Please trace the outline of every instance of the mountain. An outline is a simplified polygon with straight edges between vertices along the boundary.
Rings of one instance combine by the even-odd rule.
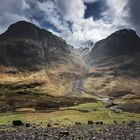
[[[119,73],[121,70],[121,72],[125,71],[126,74],[128,72],[130,75],[130,69],[132,72],[132,74],[138,74],[139,76],[140,68],[139,69],[140,61],[139,62],[140,55],[140,39],[138,35],[137,35],[135,31],[128,29],[122,29],[124,30],[120,30],[112,34],[108,37],[96,43],[92,50],[87,57],[87,62],[90,66],[94,66],[96,65],[102,67],[106,67],[110,66],[110,68],[114,69],[114,71]]]
[[[140,39],[136,32],[130,29],[123,29],[116,32],[115,32],[106,38],[96,43],[91,51],[86,58],[86,64],[88,65],[89,69],[88,78],[84,80],[84,85],[85,89],[91,89],[91,91],[102,95],[118,96],[122,96],[125,95],[132,98],[132,96],[139,96],[140,98],[140,86],[139,88],[140,80]]]
[[[85,59],[91,50],[94,45],[94,43],[93,42],[89,40],[90,41],[86,41],[81,43],[79,48],[75,48],[75,53],[81,57],[82,57],[83,61]]]
[[[96,43],[89,55],[88,57],[89,59],[93,59],[93,62],[91,62],[91,64],[94,63],[94,60],[100,59],[106,57],[115,57],[123,55],[132,55],[138,52],[140,52],[140,39],[137,35],[135,31],[128,29],[122,29],[124,30],[120,30],[112,34],[108,37],[107,38],[100,41]]]
[[[50,32],[44,29],[38,27],[31,23],[24,21],[20,21],[11,25],[10,25],[7,31],[0,35],[0,95],[10,99],[10,95],[12,95],[11,98],[16,98],[18,93],[23,95],[23,99],[25,94],[39,94],[39,93],[47,95],[60,96],[64,95],[68,91],[72,88],[73,83],[74,79],[81,76],[81,70],[83,66],[83,61],[76,55],[73,47],[66,43],[66,41],[61,38],[54,35]]]
[[[24,21],[20,21],[16,23],[11,25],[10,26],[6,32],[0,35],[0,64],[3,65],[9,66],[13,66],[20,69],[20,68],[33,69],[39,69],[43,66],[56,66],[60,64],[61,63],[68,63],[71,53],[72,47],[66,43],[67,42],[62,39],[54,35],[50,32],[40,28],[28,22]]]
[[[95,45],[94,44],[93,42],[89,40],[90,41],[88,41],[81,43],[80,49],[81,48],[91,48]]]
[[[8,105],[10,108],[3,111],[11,110],[14,111],[18,108],[35,108],[35,109],[52,107],[57,106],[57,108],[61,104],[74,103],[72,98],[70,102],[65,96],[92,97],[99,98],[96,96],[109,96],[117,98],[122,97],[121,99],[134,99],[136,102],[140,97],[140,39],[134,30],[127,29],[123,29],[112,34],[108,37],[96,43],[95,46],[91,41],[85,43],[85,47],[76,50],[61,38],[54,35],[50,32],[25,21],[20,21],[11,25],[10,25],[7,31],[0,35],[0,104],[0,108]],[[14,103],[20,103],[20,105],[16,108]]]

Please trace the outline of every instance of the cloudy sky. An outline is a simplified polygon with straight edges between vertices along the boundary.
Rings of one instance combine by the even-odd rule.
[[[91,40],[91,41],[95,42],[106,37],[111,33],[119,29],[126,28],[130,28],[136,30],[140,36],[140,0],[0,0],[0,33],[5,31],[9,25],[20,20],[25,20],[33,23],[52,32],[57,35],[63,38],[70,44],[76,47],[79,47],[81,43]]]

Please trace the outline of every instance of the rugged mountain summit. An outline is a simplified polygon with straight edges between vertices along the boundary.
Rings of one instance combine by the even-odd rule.
[[[91,61],[92,61],[105,57],[115,57],[123,55],[133,55],[135,53],[140,52],[140,39],[137,35],[136,32],[130,29],[122,29],[124,30],[120,30],[112,34],[108,37],[107,38],[100,41],[96,43],[88,57]]]
[[[96,66],[110,67],[119,73],[121,71],[119,70],[124,70],[126,74],[130,70],[131,70],[133,74],[139,74],[140,70],[139,68],[140,64],[140,39],[138,35],[137,35],[135,31],[128,29],[122,29],[124,30],[120,30],[112,34],[108,37],[96,43],[92,50],[89,54],[87,58],[87,63],[91,66],[98,65]]]
[[[20,21],[16,23],[11,25],[6,32],[0,35],[0,64],[2,65],[19,67],[34,68],[38,68],[41,66],[59,65],[61,63],[68,63],[71,52],[70,51],[72,48],[63,40],[61,38],[54,35],[50,32],[40,28],[28,22],[24,21]]]
[[[46,30],[40,28],[28,22],[24,21],[20,21],[16,23],[9,26],[8,30],[4,33],[0,35],[0,94],[7,94],[9,97],[9,92],[16,93],[23,93],[23,97],[25,93],[43,93],[56,96],[59,95],[64,95],[67,91],[71,89],[73,80],[81,75],[81,69],[83,66],[83,61],[75,53],[73,47],[67,44],[66,41],[61,38],[54,35],[50,32]],[[17,95],[12,95],[12,97],[17,97]]]

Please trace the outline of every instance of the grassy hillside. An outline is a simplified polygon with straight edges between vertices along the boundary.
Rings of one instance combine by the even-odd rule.
[[[70,61],[71,65],[63,64],[59,65],[59,67],[55,67],[45,68],[39,71],[19,71],[16,69],[12,67],[5,67],[1,66],[0,69],[1,70],[0,77],[0,107],[2,107],[8,105],[9,105],[11,109],[13,105],[14,107],[14,103],[17,103],[26,108],[30,108],[30,106],[39,106],[41,102],[46,106],[50,104],[53,104],[53,101],[57,100],[56,97],[63,96],[71,89],[73,85],[73,81],[78,78],[81,77],[81,71],[82,63],[80,59],[77,59],[73,57],[76,61],[72,60]],[[61,102],[59,103],[54,103],[59,105],[55,105],[58,106],[63,102],[62,99],[55,102]],[[24,102],[27,101],[27,103]]]
[[[28,121],[32,123],[45,125],[49,123],[50,124],[53,126],[57,126],[74,125],[76,121],[77,122],[80,122],[86,124],[88,120],[92,120],[94,122],[98,121],[102,121],[105,123],[113,123],[113,121],[121,122],[125,121],[134,120],[139,121],[140,115],[140,114],[134,113],[127,113],[123,112],[119,113],[114,113],[116,112],[111,111],[110,112],[108,108],[106,108],[106,104],[101,102],[96,102],[92,103],[89,103],[73,106],[72,107],[60,108],[60,110],[52,112],[48,112],[22,113],[15,113],[1,114],[0,117],[0,124],[6,124],[11,123],[12,120],[16,119],[20,119],[24,121]]]

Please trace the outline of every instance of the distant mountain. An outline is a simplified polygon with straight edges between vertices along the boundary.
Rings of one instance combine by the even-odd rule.
[[[20,21],[16,23],[11,25],[10,26],[6,32],[0,35],[0,65],[11,66],[13,66],[19,68],[38,69],[40,69],[42,65],[43,66],[56,66],[63,63],[68,63],[72,48],[72,47],[67,44],[63,39],[54,35],[50,32],[46,30],[40,28],[28,22],[24,21]]]
[[[85,59],[85,58],[89,53],[92,49],[94,45],[94,43],[93,42],[89,40],[90,41],[88,41],[81,43],[80,47],[75,49],[76,54],[79,55],[84,59]]]
[[[90,41],[88,41],[81,43],[80,49],[81,48],[92,48],[94,46],[94,42],[93,42],[89,40]]]

